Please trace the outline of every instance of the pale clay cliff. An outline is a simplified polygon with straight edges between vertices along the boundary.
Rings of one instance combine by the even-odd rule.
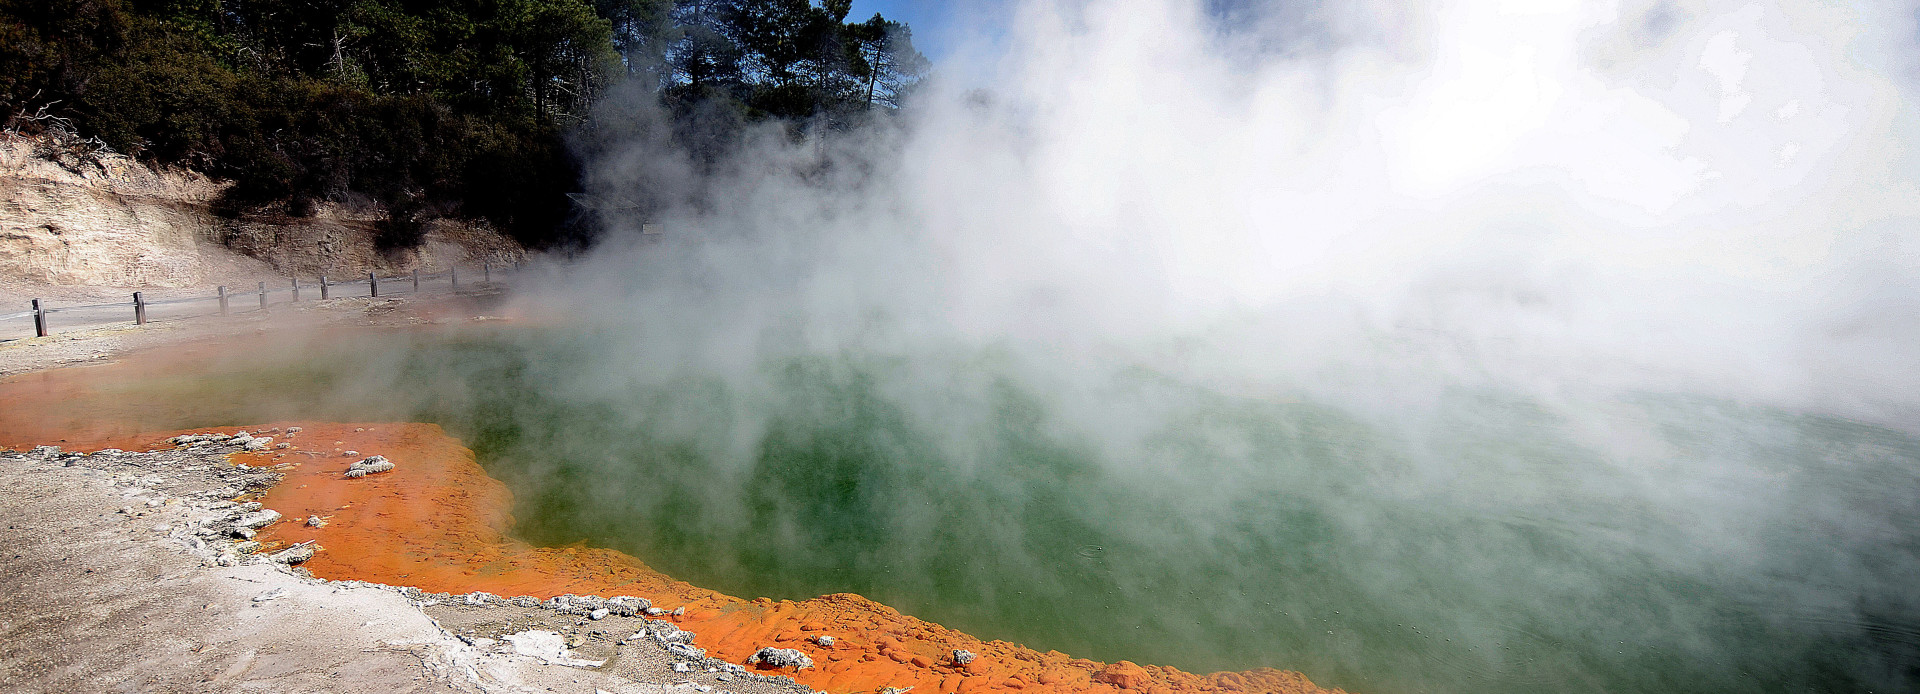
[[[106,154],[89,161],[58,163],[38,156],[30,139],[0,136],[0,277],[50,285],[133,287],[187,287],[207,282],[210,265],[223,260],[220,255],[236,252],[265,261],[279,274],[308,278],[326,273],[341,278],[367,273],[436,272],[454,265],[476,265],[485,260],[509,263],[525,254],[517,244],[486,227],[445,220],[433,223],[421,248],[382,253],[372,243],[375,216],[326,205],[308,218],[246,216],[238,219],[215,217],[210,207],[225,185],[188,170],[155,170],[122,155]]]
[[[213,228],[207,206],[221,187],[204,177],[184,172],[158,173],[126,157],[107,155],[75,172],[37,156],[26,139],[0,138],[0,274],[43,284],[178,287],[200,283],[204,273],[197,241]]]

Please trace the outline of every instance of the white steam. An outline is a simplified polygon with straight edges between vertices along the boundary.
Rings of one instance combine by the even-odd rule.
[[[1324,368],[1370,370],[1410,359],[1474,378],[1709,392],[1892,422],[1913,421],[1920,376],[1920,205],[1908,144],[1914,141],[1907,58],[1913,16],[1902,7],[1805,2],[1523,2],[1327,3],[1305,13],[1237,9],[1229,27],[1195,1],[1125,0],[1095,3],[1026,2],[1014,15],[988,90],[932,81],[899,134],[791,142],[771,136],[740,160],[755,163],[706,182],[709,204],[662,213],[667,243],[635,248],[618,239],[603,258],[650,307],[639,315],[690,329],[698,352],[764,349],[766,325],[805,326],[794,345],[830,349],[877,338],[874,316],[886,316],[896,336],[1022,345],[1081,360],[1089,350],[1121,350],[1129,359],[1193,348],[1192,365],[1230,380],[1269,379],[1295,386]],[[611,196],[662,186],[661,161],[674,155],[657,145],[636,146],[599,174]]]

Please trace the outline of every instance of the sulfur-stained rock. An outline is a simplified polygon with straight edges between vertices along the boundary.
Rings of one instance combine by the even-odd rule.
[[[1093,677],[1094,681],[1111,684],[1124,689],[1144,689],[1151,680],[1145,669],[1130,661],[1122,660],[1103,669]]]

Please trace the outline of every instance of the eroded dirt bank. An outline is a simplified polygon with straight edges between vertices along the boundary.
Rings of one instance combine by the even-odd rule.
[[[382,252],[375,243],[380,210],[321,203],[308,216],[216,213],[217,199],[229,185],[188,170],[155,167],[113,152],[77,158],[46,138],[0,134],[0,290],[11,284],[37,285],[58,295],[77,287],[153,288],[224,284],[247,287],[252,281],[331,274],[337,277],[366,273],[437,272],[450,267],[484,261],[509,262],[525,257],[527,250],[484,223],[434,219],[419,247]]]
[[[795,649],[812,660],[811,668],[770,668],[811,688],[832,692],[864,692],[910,688],[922,694],[983,691],[1088,692],[1324,692],[1299,673],[1271,669],[1201,675],[1131,662],[1101,663],[999,641],[986,641],[905,615],[854,594],[837,594],[801,601],[748,600],[693,586],[656,572],[637,559],[613,551],[584,547],[538,548],[511,538],[511,495],[501,483],[487,476],[464,446],[434,425],[384,422],[344,423],[284,421],[253,423],[249,430],[302,428],[297,434],[280,434],[271,449],[231,454],[236,463],[267,468],[285,477],[258,499],[290,519],[317,518],[319,523],[279,522],[260,534],[264,552],[308,542],[323,548],[301,566],[318,578],[367,581],[451,594],[483,591],[504,596],[631,595],[650,599],[660,618],[697,634],[693,644],[718,660],[739,665],[763,648]],[[137,404],[121,402],[119,410],[88,407],[89,393],[129,378],[146,367],[116,366],[35,373],[0,382],[0,445],[19,447],[56,441],[70,449],[166,447],[163,434],[141,430]],[[345,477],[349,464],[375,454],[396,462],[396,469],[359,478]],[[609,632],[583,619],[568,628],[587,634]]]

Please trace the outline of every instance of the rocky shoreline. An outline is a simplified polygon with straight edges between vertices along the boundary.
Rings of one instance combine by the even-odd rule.
[[[277,523],[301,523],[249,499],[282,479],[274,468],[236,465],[227,457],[265,438],[214,434],[182,439],[178,447],[140,452],[110,449],[81,455],[45,445],[25,453],[0,453],[0,510],[10,521],[0,541],[0,570],[10,590],[0,597],[0,677],[23,691],[122,689],[149,691],[510,692],[807,694],[810,690],[777,673],[708,657],[673,620],[676,616],[637,596],[500,597],[484,593],[456,595],[365,582],[321,580],[298,568],[319,547],[263,547],[252,534]]]

